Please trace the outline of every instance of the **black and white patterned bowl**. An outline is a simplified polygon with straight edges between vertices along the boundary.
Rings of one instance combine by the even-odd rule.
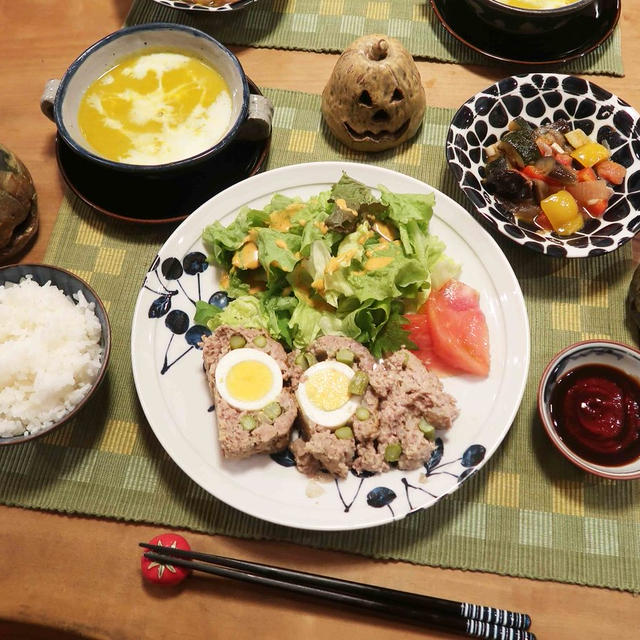
[[[213,6],[198,4],[181,0],[153,0],[159,4],[180,10],[199,12],[226,12],[240,10],[258,1],[259,0],[238,0],[217,6]]]
[[[19,444],[41,436],[54,430],[70,421],[87,404],[98,388],[105,377],[110,356],[111,348],[111,328],[106,308],[98,295],[89,284],[73,273],[60,267],[44,264],[14,264],[0,268],[0,287],[10,283],[17,284],[26,277],[30,277],[33,281],[42,286],[49,282],[60,290],[68,297],[73,298],[76,293],[81,292],[87,302],[94,305],[93,309],[101,327],[100,346],[102,350],[102,355],[100,367],[91,386],[82,399],[65,414],[56,421],[41,430],[8,437],[0,437],[0,446],[7,445]],[[46,313],[47,309],[34,309],[34,313]]]
[[[547,73],[533,73],[508,77],[480,92],[465,102],[453,117],[446,140],[446,158],[457,181],[478,212],[488,223],[513,241],[528,248],[551,256],[572,258],[595,256],[614,250],[632,238],[640,229],[640,116],[634,108],[613,94],[589,81],[572,76]],[[563,117],[598,142],[608,144],[612,152],[612,159],[628,168],[624,184],[615,187],[609,206],[601,218],[588,220],[581,231],[565,237],[541,230],[533,224],[514,218],[498,200],[486,190],[482,182],[484,175],[484,148],[498,141],[510,121],[520,115],[533,125],[541,125]]]
[[[596,365],[609,367],[620,370],[640,383],[640,351],[619,342],[604,340],[590,340],[572,344],[555,355],[548,364],[540,380],[537,395],[538,413],[543,426],[550,440],[564,457],[578,467],[589,473],[602,477],[619,480],[631,480],[640,478],[640,457],[620,465],[598,463],[587,460],[572,449],[560,436],[555,428],[551,403],[552,394],[559,381],[568,373],[581,366]],[[604,401],[599,397],[600,403]],[[629,420],[633,420],[632,414]]]

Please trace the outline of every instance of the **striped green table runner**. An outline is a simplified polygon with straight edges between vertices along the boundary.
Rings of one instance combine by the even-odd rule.
[[[506,440],[486,466],[457,491],[428,510],[387,526],[351,532],[306,532],[265,523],[230,508],[203,491],[178,468],[158,444],[138,404],[131,372],[129,344],[133,306],[146,270],[172,228],[143,228],[107,219],[68,194],[62,205],[45,260],[72,270],[90,282],[107,306],[113,329],[113,350],[107,378],[96,397],[73,422],[46,436],[18,446],[0,448],[0,503],[25,507],[152,523],[247,538],[278,540],[412,562],[640,591],[640,481],[616,482],[589,476],[568,464],[549,443],[535,414],[536,384],[548,359],[563,346],[580,339],[602,337],[634,344],[624,322],[624,298],[632,268],[630,244],[609,255],[583,260],[557,260],[544,257],[498,239],[521,283],[528,308],[532,337],[532,357],[529,379],[521,408]],[[424,125],[416,139],[393,152],[367,156],[335,150],[321,121],[318,96],[279,90],[264,90],[276,106],[270,168],[306,161],[345,160],[369,162],[413,175],[465,203],[446,166],[442,149],[452,110],[427,108]]]
[[[180,11],[149,0],[135,0],[125,23],[131,25],[158,21],[179,23],[201,29],[227,45],[234,45],[327,52],[340,52],[357,37],[370,33],[383,33],[400,40],[413,56],[444,62],[480,65],[497,63],[471,50],[449,34],[439,22],[428,0],[262,0],[244,10],[231,13]],[[623,75],[620,32],[617,28],[613,36],[603,45],[585,56],[553,69],[560,72]]]

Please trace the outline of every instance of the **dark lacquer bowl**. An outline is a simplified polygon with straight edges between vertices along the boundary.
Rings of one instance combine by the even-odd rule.
[[[72,298],[80,291],[88,303],[93,303],[93,310],[100,324],[101,332],[99,345],[102,349],[102,356],[97,373],[90,387],[83,397],[61,417],[51,424],[37,431],[27,432],[12,436],[0,437],[0,445],[18,444],[50,432],[66,423],[80,411],[88,402],[98,388],[105,375],[109,359],[111,346],[111,331],[107,312],[102,302],[94,290],[84,281],[74,274],[61,268],[49,265],[39,264],[17,264],[0,268],[0,286],[4,286],[10,283],[19,284],[25,277],[29,277],[41,286],[48,282],[62,291],[68,297]],[[47,314],[47,309],[33,309],[34,313]]]
[[[578,0],[563,6],[544,9],[524,8],[512,6],[496,0],[465,0],[468,8],[476,14],[479,19],[493,27],[512,34],[528,35],[537,34],[543,35],[564,27],[568,21],[578,16],[595,17],[595,0]]]
[[[552,443],[569,461],[587,472],[610,479],[640,479],[640,421],[632,419],[640,409],[640,351],[620,343],[602,340],[593,340],[573,344],[554,356],[543,373],[538,387],[538,410],[541,421]],[[621,413],[615,407],[618,393],[631,401]],[[618,417],[624,426],[619,430],[614,426]]]

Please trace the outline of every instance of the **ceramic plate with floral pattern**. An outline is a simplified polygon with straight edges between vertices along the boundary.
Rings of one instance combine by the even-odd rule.
[[[240,10],[256,2],[258,0],[209,0],[209,3],[205,0],[198,1],[182,0],[154,0],[155,2],[175,9],[196,12],[224,12]]]
[[[640,229],[640,116],[635,109],[613,94],[589,81],[568,75],[541,73],[534,73],[506,78],[478,93],[463,104],[452,119],[446,142],[446,156],[453,174],[479,214],[491,225],[515,242],[533,250],[552,256],[573,258],[599,255],[614,250],[632,238]],[[510,121],[519,116],[535,126],[566,118],[575,128],[581,129],[592,139],[611,148],[611,159],[626,167],[626,178],[620,186],[613,186],[615,192],[609,202],[609,206],[600,219],[590,218],[580,231],[565,237],[541,230],[534,224],[515,219],[507,210],[482,184],[485,173],[484,149],[498,141]]]
[[[213,496],[246,513],[271,522],[304,529],[341,530],[364,528],[387,523],[429,506],[450,493],[482,467],[504,439],[518,410],[528,373],[530,345],[527,315],[519,283],[499,247],[472,217],[452,199],[419,181],[388,169],[359,164],[324,162],[289,166],[257,175],[227,189],[197,209],[168,239],[149,268],[138,297],[134,313],[131,344],[134,379],[143,410],[159,442],[185,473]],[[422,468],[360,477],[350,474],[345,480],[312,480],[298,472],[287,449],[278,455],[259,455],[243,460],[223,460],[217,443],[216,420],[198,346],[201,335],[209,330],[192,322],[196,300],[210,301],[219,291],[219,271],[208,264],[200,237],[205,226],[216,220],[228,225],[243,206],[262,208],[276,192],[307,199],[339,181],[343,171],[374,189],[381,184],[398,193],[435,193],[436,203],[430,230],[447,244],[447,253],[463,265],[460,279],[480,292],[480,306],[486,317],[490,336],[491,374],[484,380],[465,375],[443,378],[444,388],[456,397],[461,412],[450,432],[437,432],[437,448]]]

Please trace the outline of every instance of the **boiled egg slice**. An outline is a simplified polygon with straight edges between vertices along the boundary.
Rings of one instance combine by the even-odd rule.
[[[239,348],[230,351],[219,360],[215,372],[215,381],[216,387],[222,398],[230,405],[239,410],[259,410],[277,399],[282,390],[283,382],[282,373],[279,365],[276,360],[265,352],[250,348]]]
[[[307,420],[328,428],[336,428],[345,424],[352,416],[360,404],[360,397],[352,395],[348,391],[349,383],[355,372],[348,366],[337,361],[327,360],[315,364],[306,370],[296,391],[296,395],[301,412]]]

